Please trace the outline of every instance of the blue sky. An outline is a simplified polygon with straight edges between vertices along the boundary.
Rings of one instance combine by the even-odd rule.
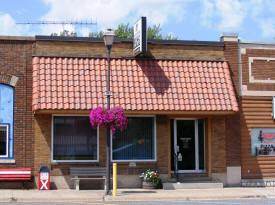
[[[240,38],[245,41],[264,41],[275,42],[275,0],[12,0],[6,1],[2,0],[0,10],[0,25],[1,23],[0,35],[23,36],[48,35],[54,32],[58,33],[64,28],[59,25],[20,25],[15,23],[20,22],[34,22],[43,20],[68,21],[75,20],[79,21],[92,19],[97,25],[77,27],[70,26],[66,26],[65,29],[77,32],[79,36],[87,36],[89,32],[93,32],[103,30],[107,28],[116,28],[117,24],[126,23],[132,25],[142,16],[146,16],[148,24],[160,24],[162,28],[162,33],[165,35],[170,33],[182,40],[195,40],[218,41],[220,36],[224,32],[234,32],[238,33]]]

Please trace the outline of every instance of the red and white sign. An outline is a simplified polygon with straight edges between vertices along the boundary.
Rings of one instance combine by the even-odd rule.
[[[49,190],[50,188],[50,177],[48,172],[41,172],[39,173],[39,177],[38,181],[39,179],[38,186],[39,190]]]
[[[275,156],[275,129],[273,128],[252,128],[251,131],[251,150],[252,156]]]

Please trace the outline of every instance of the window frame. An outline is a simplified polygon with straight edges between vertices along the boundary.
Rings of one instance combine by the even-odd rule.
[[[154,133],[154,159],[146,159],[140,160],[142,159],[136,160],[113,160],[113,137],[111,140],[111,162],[156,162],[157,160],[157,131],[156,126],[157,128],[156,120],[156,116],[154,115],[128,115],[125,117],[129,118],[127,117],[136,117],[134,118],[143,117],[149,117],[153,118],[153,123],[154,129],[153,127]]]
[[[88,117],[89,119],[89,115],[85,115],[71,114],[54,114],[53,116],[52,114],[51,131],[51,162],[54,163],[75,163],[92,162],[99,162],[99,131],[99,127],[97,127],[97,156],[96,160],[54,160],[53,157],[53,152],[54,128],[54,117]]]
[[[15,163],[14,143],[15,129],[14,131],[15,119],[15,87],[11,85],[5,83],[1,83],[0,81],[0,87],[1,89],[1,85],[7,88],[11,88],[12,90],[12,102],[13,100],[12,107],[12,121],[10,122],[5,122],[0,123],[0,125],[6,125],[8,126],[8,130],[7,153],[6,155],[1,155],[0,158],[0,163]],[[1,106],[1,101],[0,103],[0,108]],[[0,97],[1,99],[1,95]]]
[[[6,155],[0,155],[0,158],[8,158],[9,156],[9,143],[10,131],[10,127],[9,123],[0,123],[0,127],[6,127],[7,134],[6,135]]]

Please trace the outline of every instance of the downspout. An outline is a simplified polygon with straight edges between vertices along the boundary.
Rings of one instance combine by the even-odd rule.
[[[240,39],[238,39],[238,69],[239,77],[238,75],[239,79],[239,96],[242,96],[242,67],[241,52]]]

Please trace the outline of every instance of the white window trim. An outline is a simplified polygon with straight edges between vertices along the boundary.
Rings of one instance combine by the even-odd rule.
[[[9,124],[3,124],[5,123],[1,124],[0,125],[2,127],[6,127],[6,132],[7,130],[6,134],[7,132],[6,137],[6,155],[0,155],[0,158],[7,158],[8,157],[9,149]]]
[[[150,159],[146,160],[147,159],[141,160],[113,160],[112,149],[113,151],[112,146],[113,145],[112,142],[113,141],[111,138],[110,142],[111,140],[111,162],[156,162],[157,160],[157,134],[156,130],[157,132],[156,126],[157,128],[156,123],[156,116],[154,115],[129,115],[125,117],[152,117],[154,120],[154,159]]]
[[[72,163],[93,162],[99,162],[99,127],[97,127],[97,159],[95,160],[54,160],[53,157],[53,147],[54,129],[54,117],[58,117],[56,116],[63,117],[89,117],[89,115],[85,115],[69,114],[54,114],[56,115],[52,115],[51,130],[51,162],[54,163]]]

